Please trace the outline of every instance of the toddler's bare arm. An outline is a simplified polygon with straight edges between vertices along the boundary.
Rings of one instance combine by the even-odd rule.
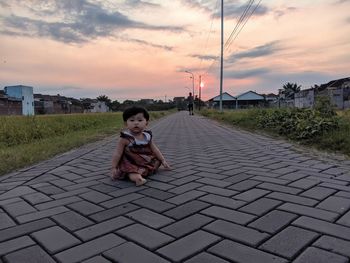
[[[159,149],[154,142],[153,143],[152,141],[150,145],[153,152],[157,158],[157,159],[161,161],[162,165],[167,169],[171,169],[170,165],[167,163],[164,157]]]
[[[127,139],[121,138],[118,140],[117,146],[112,158],[112,177],[116,175],[117,169],[117,167],[123,154],[125,147],[128,143]]]

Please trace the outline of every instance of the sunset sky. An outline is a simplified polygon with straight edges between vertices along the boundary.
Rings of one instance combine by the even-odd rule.
[[[202,99],[206,100],[219,94],[220,14],[220,0],[33,0],[0,0],[0,87],[19,84],[33,86],[34,93],[55,94],[78,98],[94,98],[100,95],[106,95],[113,100],[117,100],[149,98],[167,100],[177,96],[186,96],[192,88],[192,80],[186,70],[194,73],[195,94],[198,94],[199,74],[203,79]],[[350,0],[303,0],[287,1],[279,0],[245,1],[224,1],[225,16],[224,31],[224,90],[234,96],[250,90],[260,93],[275,93],[287,82],[296,82],[304,89],[336,79],[350,76]],[[240,17],[249,3],[253,5],[247,12],[249,19],[234,31]],[[233,42],[227,42],[231,33]]]

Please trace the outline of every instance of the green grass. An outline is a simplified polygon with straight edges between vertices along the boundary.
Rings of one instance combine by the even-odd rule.
[[[232,125],[251,131],[255,131],[259,128],[257,128],[257,123],[256,118],[259,113],[259,110],[253,109],[249,109],[251,110],[225,110],[221,112],[216,110],[202,110],[200,113],[205,116],[212,119],[220,121],[224,123]]]
[[[119,133],[124,124],[122,120],[121,112],[117,113],[58,115],[47,115],[30,117],[18,116],[0,116],[0,176],[10,172],[36,163],[85,144],[96,141],[108,136]],[[151,121],[166,115],[169,112],[150,112]]]
[[[294,136],[288,136],[288,131],[281,135],[279,127],[268,128],[270,127],[262,128],[258,121],[263,117],[267,116],[277,109],[250,109],[248,110],[226,110],[222,112],[214,110],[204,110],[200,112],[205,116],[243,129],[255,132],[262,132],[271,136],[288,139],[299,144],[318,149],[330,153],[339,153],[350,157],[350,110],[337,112],[338,118],[337,116],[339,127],[336,129],[332,129],[306,139],[299,139]],[[282,109],[279,114],[283,115],[285,113]]]

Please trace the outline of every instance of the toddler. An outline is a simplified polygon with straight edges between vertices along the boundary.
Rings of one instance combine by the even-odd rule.
[[[123,113],[123,118],[126,129],[122,131],[112,161],[112,176],[111,174],[112,180],[128,178],[138,186],[145,184],[147,181],[145,178],[150,175],[155,173],[161,164],[167,169],[171,169],[160,151],[153,141],[151,131],[145,130],[148,124],[149,118],[149,114],[145,108],[135,106],[125,110]]]

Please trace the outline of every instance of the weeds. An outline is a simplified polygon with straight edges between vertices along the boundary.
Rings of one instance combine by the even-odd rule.
[[[24,167],[49,158],[84,144],[98,140],[113,134],[118,134],[119,130],[123,127],[123,123],[121,113],[101,113],[97,114],[83,114],[61,115],[47,115],[26,117],[22,116],[0,116],[0,175],[7,173],[16,169]],[[164,116],[168,112],[150,112],[151,121]]]
[[[292,109],[288,108],[278,109],[261,109],[235,110],[220,112],[213,110],[206,110],[202,111],[202,115],[252,131],[261,131],[266,132],[272,135],[276,135],[284,137],[296,142],[323,150],[333,152],[339,152],[344,154],[350,156],[350,110],[342,111],[337,114],[331,106],[329,101],[322,99],[317,102],[315,109]]]

